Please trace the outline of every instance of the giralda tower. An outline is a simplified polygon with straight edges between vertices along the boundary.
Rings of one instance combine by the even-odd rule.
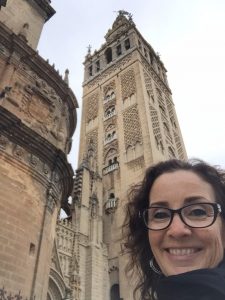
[[[73,203],[77,234],[75,245],[75,252],[77,259],[76,271],[80,278],[80,295],[82,300],[111,300],[120,299],[129,300],[133,299],[131,286],[124,273],[126,257],[123,253],[123,245],[118,241],[121,232],[120,227],[124,218],[124,206],[127,201],[127,191],[132,184],[137,183],[142,179],[146,167],[158,161],[175,157],[182,159],[186,159],[186,153],[168,83],[164,65],[149,43],[145,40],[137,29],[130,14],[124,11],[119,11],[117,18],[105,36],[106,41],[99,50],[91,54],[90,49],[84,61],[85,71],[83,89],[83,105],[79,157],[79,164],[74,185]]]

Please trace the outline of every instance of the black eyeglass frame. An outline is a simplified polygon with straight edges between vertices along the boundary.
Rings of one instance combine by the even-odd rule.
[[[174,216],[174,214],[178,214],[182,222],[187,226],[191,228],[206,228],[212,226],[214,222],[215,222],[217,217],[222,211],[221,205],[217,203],[205,202],[198,202],[200,203],[195,203],[186,205],[178,209],[171,209],[167,207],[159,206],[155,206],[149,207],[145,209],[141,212],[139,212],[139,217],[142,217],[143,221],[145,225],[148,230],[157,231],[163,230],[168,228],[171,224],[173,220]],[[205,204],[210,205],[213,207],[214,215],[212,222],[209,225],[205,226],[191,226],[185,222],[185,221],[181,213],[183,209],[188,207],[190,206],[197,205],[199,204]],[[159,229],[155,229],[149,228],[146,222],[145,217],[145,213],[151,208],[161,208],[166,209],[171,212],[170,220],[167,226]]]

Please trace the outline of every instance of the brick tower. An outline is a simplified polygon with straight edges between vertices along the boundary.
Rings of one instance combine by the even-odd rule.
[[[26,299],[47,300],[48,282],[57,215],[61,206],[68,211],[67,199],[71,192],[73,181],[73,171],[67,160],[67,155],[70,150],[72,136],[76,126],[76,112],[77,102],[75,97],[68,85],[53,67],[39,55],[36,49],[44,23],[55,13],[48,0],[5,0],[1,2],[0,19],[0,299]]]
[[[119,11],[117,18],[105,37],[106,41],[101,48],[93,53],[89,50],[84,63],[85,71],[83,89],[83,105],[79,157],[79,165],[74,183],[72,219],[75,239],[73,245],[73,262],[70,269],[71,286],[74,293],[73,299],[90,300],[132,300],[133,287],[124,274],[124,267],[127,259],[123,252],[123,246],[119,240],[124,217],[123,208],[127,200],[127,191],[132,184],[137,183],[142,179],[146,167],[159,161],[175,157],[182,159],[187,158],[168,82],[164,65],[149,43],[145,40],[137,29],[130,14],[125,11]]]

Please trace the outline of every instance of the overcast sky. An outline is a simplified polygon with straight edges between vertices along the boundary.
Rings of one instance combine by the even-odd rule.
[[[219,0],[103,0],[84,0],[80,1],[72,0],[52,0],[52,5],[57,13],[46,23],[39,44],[39,53],[45,58],[49,58],[50,63],[54,63],[62,75],[67,67],[70,71],[70,85],[76,96],[80,107],[78,111],[78,124],[74,138],[72,151],[69,158],[75,169],[77,164],[82,98],[83,64],[84,58],[87,52],[87,46],[91,44],[92,52],[104,43],[104,36],[117,16],[116,11],[123,9],[131,13],[136,26],[143,36],[160,55],[163,62],[168,71],[167,75],[172,92],[176,110],[188,156],[201,158],[211,163],[225,167],[225,61],[225,0]]]

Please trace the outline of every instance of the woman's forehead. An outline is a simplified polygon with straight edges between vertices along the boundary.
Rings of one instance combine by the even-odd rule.
[[[192,171],[186,170],[179,170],[177,171],[165,173],[159,176],[154,182],[150,191],[149,195],[149,199],[151,203],[161,201],[173,201],[177,200],[185,202],[188,199],[200,198],[204,198],[207,200],[211,200],[214,202],[215,198],[214,191],[211,185],[207,182],[202,179],[202,178]]]

